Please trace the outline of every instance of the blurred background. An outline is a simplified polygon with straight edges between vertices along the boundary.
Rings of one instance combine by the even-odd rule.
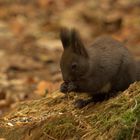
[[[108,34],[125,43],[125,46],[129,48],[133,54],[138,60],[140,57],[140,0],[85,0],[37,0],[0,0],[0,116],[4,112],[14,107],[18,102],[33,99],[39,99],[49,93],[51,97],[51,92],[58,90],[62,79],[59,64],[60,57],[63,49],[59,37],[59,31],[62,26],[71,27],[75,27],[80,33],[83,39],[86,44],[91,44],[98,35]]]

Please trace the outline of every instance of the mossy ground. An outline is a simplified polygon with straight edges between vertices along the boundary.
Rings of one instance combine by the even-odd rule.
[[[41,140],[52,139],[56,140],[71,139],[77,140],[82,139],[84,140],[89,139],[93,139],[102,140],[100,139],[109,140],[134,140],[132,139],[139,140],[140,138],[140,82],[131,85],[127,90],[115,97],[105,101],[96,103],[92,103],[82,109],[78,109],[74,108],[73,103],[75,96],[71,95],[67,99],[62,93],[52,93],[59,96],[55,97],[46,97],[42,99],[33,101],[24,102],[20,104],[12,111],[1,118],[0,125],[0,136],[5,138],[8,140],[16,140],[20,140],[24,139],[29,140],[36,140],[40,139]]]

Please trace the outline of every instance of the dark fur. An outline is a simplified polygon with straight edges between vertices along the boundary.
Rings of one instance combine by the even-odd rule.
[[[140,60],[138,61],[137,59],[136,64],[136,80],[139,81],[140,81]]]
[[[61,58],[60,65],[64,82],[61,86],[61,91],[65,93],[73,91],[80,92],[86,92],[90,94],[92,96],[94,96],[94,94],[99,94],[104,91],[101,90],[108,84],[110,85],[110,88],[106,91],[105,92],[125,90],[128,86],[136,80],[136,66],[132,56],[124,45],[120,42],[110,37],[106,36],[97,38],[94,42],[90,47],[85,47],[78,32],[74,29],[68,30],[70,29],[64,28],[63,28],[60,33],[60,37],[63,45],[64,51]]]

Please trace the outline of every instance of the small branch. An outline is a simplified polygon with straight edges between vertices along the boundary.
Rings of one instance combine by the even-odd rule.
[[[132,133],[131,140],[133,140],[136,128],[137,122],[137,121],[136,119],[134,126]]]
[[[137,105],[138,104],[136,98],[135,101],[135,106],[132,108],[131,109],[132,112],[136,109]]]

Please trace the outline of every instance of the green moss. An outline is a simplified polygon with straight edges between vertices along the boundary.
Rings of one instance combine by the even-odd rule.
[[[133,129],[129,127],[130,128],[125,128],[121,129],[121,132],[120,130],[116,137],[116,140],[131,140],[131,137]]]
[[[97,114],[93,116],[92,115],[90,119],[89,117],[89,121],[94,128],[96,125],[97,129],[99,129],[100,132],[110,128],[113,127],[111,126],[115,124],[115,122],[116,122],[120,119],[119,116],[120,113],[121,115],[121,110],[123,110],[119,107],[121,106],[114,106],[114,104],[110,105],[112,106],[107,107],[104,111],[104,113]]]
[[[76,131],[77,131],[76,126],[76,122],[70,117],[66,117],[62,116],[61,118],[57,118],[56,120],[56,118],[49,121],[47,125],[46,125],[44,129],[44,133],[46,133],[53,136],[54,137],[58,139],[66,139],[68,137],[72,137],[74,136]]]
[[[134,113],[139,122],[140,122],[140,100],[137,106],[135,110],[134,108]]]
[[[123,127],[119,131],[116,137],[117,140],[124,140],[128,139],[127,140],[131,139],[132,136],[138,138],[136,137],[140,135],[140,131],[137,126],[140,124],[140,101],[139,99],[134,101],[136,102],[135,108],[127,110],[122,116],[121,119],[121,123],[122,121]]]
[[[128,111],[124,113],[122,117],[122,121],[125,125],[129,126],[136,121],[136,117],[137,118],[134,112],[130,110],[128,110]]]

